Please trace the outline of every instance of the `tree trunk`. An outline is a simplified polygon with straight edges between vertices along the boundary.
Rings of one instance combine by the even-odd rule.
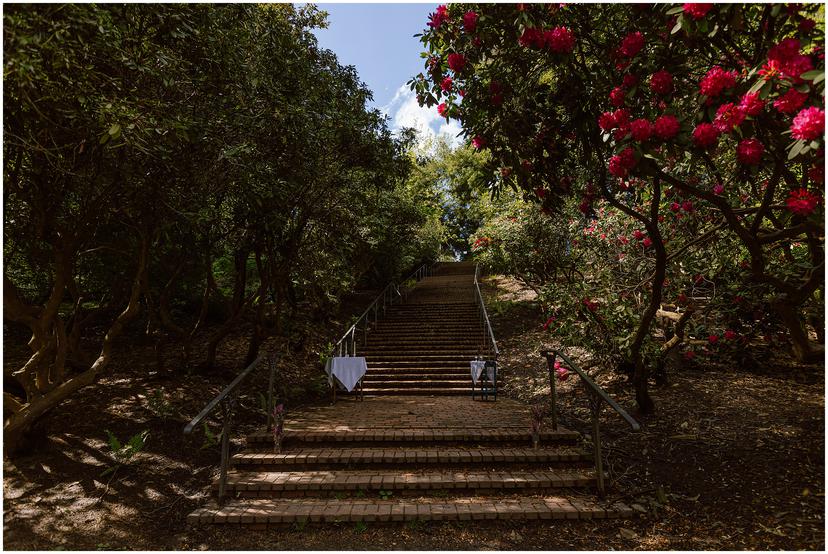
[[[824,346],[816,346],[809,340],[807,332],[799,315],[795,305],[789,301],[784,296],[773,300],[772,305],[782,321],[789,331],[794,356],[801,362],[808,363],[816,362],[823,358],[824,352]]]

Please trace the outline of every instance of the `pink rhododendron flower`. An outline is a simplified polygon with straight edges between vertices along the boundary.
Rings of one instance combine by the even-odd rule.
[[[625,88],[631,88],[635,86],[638,82],[638,77],[633,74],[625,74],[622,81],[622,86]]]
[[[479,135],[476,135],[472,140],[472,144],[475,148],[479,150],[485,147],[486,146],[486,142],[485,138]]]
[[[810,33],[816,26],[816,21],[810,18],[806,18],[799,22],[799,30],[806,34]]]
[[[745,165],[758,165],[760,162],[765,149],[764,145],[757,138],[747,138],[739,142],[736,152],[738,161]]]
[[[617,124],[613,115],[611,112],[605,112],[598,118],[598,124],[601,129],[605,131],[610,131],[615,128]]]
[[[804,104],[808,97],[808,93],[802,93],[793,88],[791,88],[783,95],[773,102],[773,106],[781,113],[793,113],[800,109]]]
[[[569,373],[568,369],[561,367],[556,367],[555,372],[557,377],[559,381],[565,381],[569,378]]]
[[[714,6],[712,3],[684,3],[683,8],[683,12],[691,17],[696,20],[703,19],[706,15]]]
[[[620,107],[624,104],[625,96],[625,90],[621,87],[615,87],[610,93],[609,97],[612,105],[616,107]]]
[[[548,48],[554,52],[561,53],[570,53],[574,50],[575,44],[575,35],[571,30],[565,27],[556,27],[550,30],[549,30],[544,33],[544,40]]]
[[[679,203],[677,202],[672,202],[670,206],[671,211],[676,212],[680,211],[681,207]]]
[[[645,40],[641,32],[637,31],[627,35],[623,40],[619,48],[619,53],[623,56],[631,58],[637,54],[644,46]]]
[[[441,90],[444,92],[450,92],[452,88],[452,85],[453,81],[451,77],[445,77],[441,82],[440,87],[441,85]]]
[[[712,334],[708,336],[708,342],[712,345],[716,344],[717,343],[719,339],[718,335]]]
[[[527,48],[535,48],[539,49],[544,47],[545,41],[543,33],[540,29],[533,27],[526,27],[518,40],[520,45]]]
[[[582,302],[589,311],[594,312],[596,311],[598,307],[598,303],[594,301],[587,297],[588,298],[584,298]]]
[[[802,216],[807,216],[811,214],[822,201],[822,197],[818,195],[814,194],[803,188],[801,188],[791,192],[786,202],[788,209],[794,214]]]
[[[716,183],[718,184],[714,185],[713,190],[714,194],[719,195],[721,195],[724,191],[724,187],[722,183]]]
[[[439,104],[437,109],[439,114],[443,117],[447,117],[447,113],[448,109],[446,103],[442,103],[440,104]]]
[[[681,128],[678,120],[675,116],[667,114],[669,115],[663,115],[656,119],[653,130],[655,135],[664,140],[668,140],[676,136]]]
[[[463,17],[463,27],[465,31],[469,33],[473,33],[476,29],[477,21],[479,17],[477,13],[470,10],[465,13]]]
[[[653,92],[660,95],[670,94],[673,90],[673,77],[669,72],[662,70],[652,74],[650,81],[650,87]]]
[[[716,97],[721,94],[724,90],[732,88],[736,85],[737,75],[736,71],[726,71],[718,66],[714,66],[702,79],[699,84],[700,88],[700,93],[710,98]]]
[[[736,338],[738,336],[737,333],[732,330],[729,329],[724,332],[723,337],[726,340],[732,340]]]
[[[683,356],[685,360],[689,360],[688,361],[692,360],[696,357],[696,353],[691,350],[687,350],[689,351],[685,351]]]
[[[617,126],[624,126],[628,124],[630,120],[630,112],[624,108],[613,111],[612,114]]]
[[[627,147],[617,155],[612,157],[609,162],[609,170],[611,174],[617,177],[625,177],[631,168],[632,169],[636,164],[635,153],[633,149],[629,147]]]
[[[434,29],[438,29],[443,23],[449,19],[446,5],[441,5],[437,7],[436,12],[429,15],[429,22],[426,24]]]
[[[550,316],[543,326],[543,330],[547,330],[550,325],[556,320],[555,316]]]
[[[729,132],[733,130],[733,128],[738,126],[744,121],[746,114],[737,106],[732,103],[727,103],[722,105],[718,108],[714,122],[714,126],[721,132]]]
[[[686,201],[682,202],[682,210],[689,213],[694,211],[694,206],[692,202],[692,201],[687,200],[689,201]]]
[[[447,60],[449,68],[456,73],[462,72],[466,65],[466,61],[465,57],[461,54],[457,53],[452,53],[448,55]]]
[[[546,193],[546,191],[541,187],[537,187],[534,191],[536,196],[537,196],[541,199],[545,197]]]
[[[764,108],[766,102],[760,98],[760,93],[756,92],[754,93],[746,93],[741,99],[739,107],[747,116],[755,116],[760,114]]]
[[[644,239],[645,235],[642,231],[638,230],[635,230],[633,233],[634,238],[638,240]]]
[[[814,106],[801,110],[794,119],[791,126],[791,133],[794,138],[801,140],[815,140],[823,137],[825,125],[825,111]]]
[[[642,245],[646,248],[649,248],[652,244],[652,240],[648,237],[647,237],[642,241]]]
[[[631,134],[633,139],[639,142],[644,142],[649,139],[653,132],[653,126],[648,120],[641,118],[632,121],[629,125]]]
[[[692,134],[692,138],[695,145],[701,148],[708,148],[716,144],[720,135],[720,131],[713,124],[707,123],[700,123],[694,130]]]

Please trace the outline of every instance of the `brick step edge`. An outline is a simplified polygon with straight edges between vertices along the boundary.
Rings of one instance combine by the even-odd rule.
[[[196,510],[188,515],[187,519],[189,524],[270,524],[304,522],[393,522],[416,521],[499,520],[562,520],[628,518],[635,516],[633,510],[624,503],[605,504],[587,500],[552,497],[546,498],[500,499],[493,501],[470,499],[451,501],[429,502],[397,500],[366,500],[362,501],[336,500],[293,500],[257,499],[232,501],[220,508],[214,504]]]
[[[425,464],[442,463],[446,464],[467,463],[553,463],[586,462],[591,460],[591,456],[585,452],[572,448],[540,449],[526,448],[462,449],[436,448],[402,449],[393,448],[362,448],[300,449],[294,452],[283,453],[246,451],[233,455],[230,463],[236,467],[251,466],[257,467],[265,466],[333,464],[338,465],[353,464]]]
[[[361,430],[293,431],[286,429],[284,436],[284,441],[321,442],[347,442],[370,441],[405,442],[486,441],[531,441],[531,432],[521,430],[512,431],[481,429],[425,429],[416,431],[391,429],[379,430],[373,428]],[[544,431],[540,433],[541,445],[545,442],[576,441],[580,435],[576,432],[561,428],[556,431]],[[273,437],[271,433],[260,431],[247,435],[247,444],[272,443]]]
[[[505,491],[589,487],[596,485],[596,478],[593,472],[587,471],[565,473],[550,471],[438,471],[423,473],[413,473],[405,471],[343,470],[337,472],[321,471],[265,472],[232,472],[228,475],[227,490],[243,494],[247,492],[260,493],[264,496],[280,493],[303,492],[310,496],[330,496],[348,491],[414,491],[421,492],[438,490],[464,492],[470,490],[479,494],[481,490],[500,492]],[[218,490],[218,479],[212,485],[214,491]]]

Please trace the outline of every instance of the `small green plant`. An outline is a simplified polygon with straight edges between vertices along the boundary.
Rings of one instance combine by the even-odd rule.
[[[355,530],[360,533],[365,532],[367,529],[367,525],[364,521],[360,521],[355,523]]]
[[[331,354],[333,352],[334,346],[333,342],[328,342],[321,350],[319,353],[319,360],[321,365],[325,366],[328,360],[332,357]]]
[[[393,496],[393,492],[391,491],[379,490],[379,495],[382,500],[388,500]]]
[[[106,469],[101,474],[102,477],[115,472],[122,466],[130,463],[136,454],[140,452],[144,447],[149,434],[149,430],[142,431],[132,436],[125,445],[122,445],[116,436],[109,430],[105,430],[108,437],[108,444],[115,464]]]
[[[174,409],[171,403],[167,400],[165,392],[163,388],[159,388],[152,392],[146,394],[147,402],[147,409],[155,416],[165,420],[174,414]]]
[[[338,500],[343,500],[345,497],[346,499],[346,494],[342,492],[337,492],[334,496],[334,498]]]
[[[211,431],[206,421],[203,423],[204,433],[204,442],[200,449],[205,450],[213,447],[218,444],[218,436]]]
[[[358,498],[364,498],[366,494],[364,489],[358,489],[355,494],[355,497]]]

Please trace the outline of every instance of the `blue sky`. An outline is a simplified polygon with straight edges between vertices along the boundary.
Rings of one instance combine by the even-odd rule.
[[[389,116],[391,128],[415,127],[423,138],[432,138],[438,135],[444,135],[453,140],[460,131],[459,125],[455,122],[446,123],[433,108],[418,107],[414,96],[405,84],[412,77],[423,70],[422,45],[414,34],[419,33],[425,28],[429,13],[435,10],[437,3],[401,4],[376,4],[317,3],[318,7],[328,13],[329,28],[314,30],[321,46],[334,51],[343,65],[354,65],[364,83],[374,92],[374,105]]]

